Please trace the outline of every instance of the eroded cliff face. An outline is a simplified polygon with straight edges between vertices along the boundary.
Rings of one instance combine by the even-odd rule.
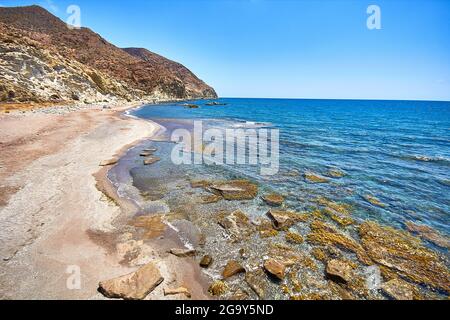
[[[215,91],[198,78],[189,70],[180,64],[167,59],[144,49],[119,49],[88,29],[71,30],[60,20],[42,8],[37,6],[14,8],[0,8],[0,102],[38,102],[61,101],[78,101],[86,103],[106,102],[126,100],[213,98],[217,97]]]

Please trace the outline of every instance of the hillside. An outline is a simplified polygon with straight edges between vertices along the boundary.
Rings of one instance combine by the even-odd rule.
[[[78,100],[86,103],[124,99],[128,100],[151,99],[174,99],[213,98],[217,96],[214,90],[199,79],[184,66],[144,49],[121,49],[109,43],[99,35],[86,28],[75,30],[68,29],[65,23],[39,6],[28,7],[0,7],[0,101],[23,102],[71,101]]]

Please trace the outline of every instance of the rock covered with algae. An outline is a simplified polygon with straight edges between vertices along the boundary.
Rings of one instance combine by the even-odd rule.
[[[373,263],[362,246],[357,242],[353,239],[346,235],[338,231],[333,227],[319,220],[316,220],[311,223],[311,233],[307,236],[307,240],[311,243],[320,245],[325,246],[336,246],[342,249],[355,253],[358,257],[361,262],[367,265],[371,265]]]
[[[255,184],[247,180],[229,180],[231,181],[220,182],[214,183],[208,186],[208,189],[215,194],[222,196],[225,199],[230,201],[237,200],[252,200],[257,196],[258,192],[258,186]]]
[[[359,232],[363,246],[372,260],[385,267],[392,270],[411,281],[443,291],[450,292],[450,273],[444,262],[439,255],[424,246],[421,240],[403,231],[394,229],[390,227],[385,227],[373,222],[365,222],[359,227]]]

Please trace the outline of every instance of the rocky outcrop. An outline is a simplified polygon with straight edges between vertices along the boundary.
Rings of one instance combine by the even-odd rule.
[[[144,49],[121,49],[111,44],[88,28],[69,29],[65,23],[39,6],[27,7],[0,7],[0,102],[84,102],[88,103],[99,102],[109,102],[117,100],[189,99],[198,98],[217,98],[214,90],[196,77],[193,73],[183,66]]]

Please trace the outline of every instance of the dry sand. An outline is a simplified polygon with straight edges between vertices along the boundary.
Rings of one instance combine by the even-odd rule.
[[[130,273],[137,269],[120,264],[120,259],[114,250],[110,250],[93,239],[91,234],[109,232],[114,232],[114,221],[124,210],[98,190],[111,188],[105,176],[107,170],[101,170],[98,163],[118,155],[126,147],[154,134],[158,127],[155,123],[122,116],[121,112],[131,106],[116,106],[107,111],[98,106],[91,106],[77,110],[67,110],[63,112],[12,113],[0,115],[0,299],[96,299],[102,297],[97,291],[99,281]],[[192,262],[178,260],[154,248],[148,248],[166,280],[149,298],[161,299],[163,287],[184,285],[190,287],[194,299],[206,298],[204,284],[198,277],[198,271]],[[81,288],[73,290],[66,287],[71,266],[79,266],[81,273]],[[97,189],[96,183],[102,187]]]

